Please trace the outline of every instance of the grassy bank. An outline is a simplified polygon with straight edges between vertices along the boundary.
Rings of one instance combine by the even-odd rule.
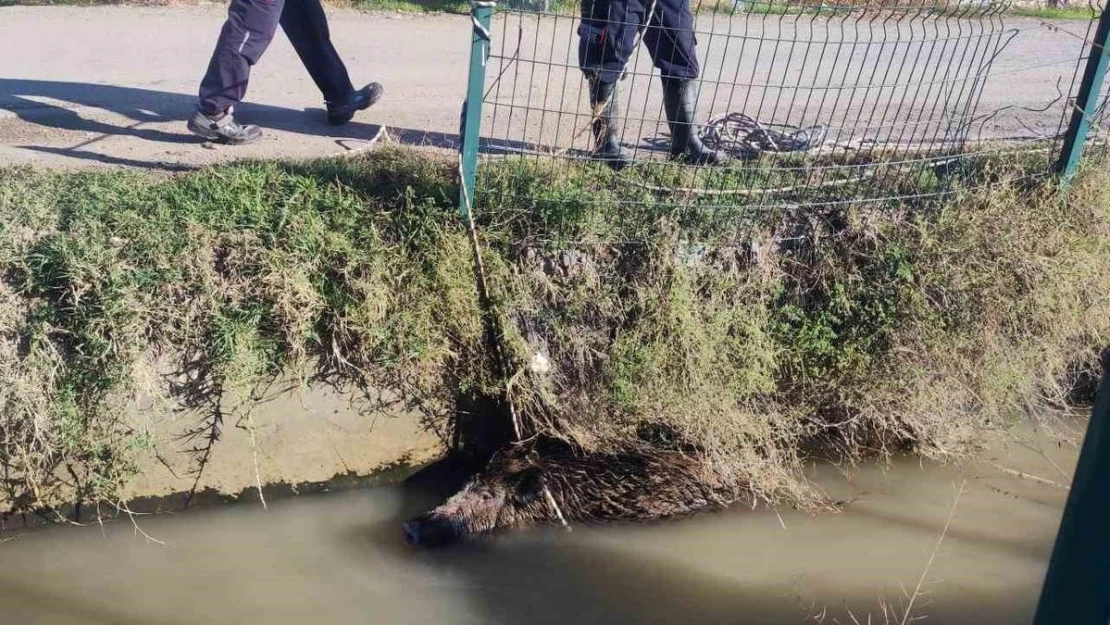
[[[807,499],[798,478],[799,451],[815,442],[835,448],[846,459],[907,448],[937,458],[959,457],[975,446],[984,432],[1047,406],[1071,406],[1098,349],[1110,340],[1109,298],[1107,179],[1091,176],[1067,199],[1047,183],[1034,184],[1007,178],[1020,172],[1019,162],[982,162],[956,183],[987,190],[964,191],[943,204],[894,202],[866,207],[768,211],[745,215],[742,221],[708,201],[694,211],[628,203],[646,200],[638,188],[607,180],[594,188],[579,171],[528,165],[512,173],[512,192],[499,198],[497,184],[487,184],[495,207],[484,232],[509,267],[502,278],[504,325],[516,330],[517,360],[524,363],[538,350],[553,360],[556,375],[524,377],[512,388],[542,429],[600,449],[634,438],[697,449],[714,459],[719,471],[763,495]],[[513,192],[529,198],[526,211],[509,199]],[[938,181],[914,178],[920,192]]]
[[[1089,21],[1098,19],[1098,11],[1085,2],[1066,6],[1031,6],[1015,7],[1011,10],[1012,14],[1025,17],[1058,20],[1082,20]]]
[[[510,388],[529,431],[556,434],[597,450],[634,439],[705,453],[720,474],[766,497],[808,500],[799,472],[803,449],[818,441],[851,458],[905,447],[938,457],[959,456],[983,434],[1043,405],[1068,406],[1100,346],[1110,344],[1110,178],[1086,174],[1068,199],[1049,187],[1007,180],[1005,171],[979,171],[997,181],[989,191],[964,192],[942,206],[902,205],[751,213],[741,222],[732,214],[669,208],[671,198],[597,180],[605,174],[591,167],[554,168],[506,163],[484,169],[479,222],[487,272],[515,369]],[[121,172],[54,173],[21,169],[0,170],[0,429],[1,508],[20,509],[115,497],[147,442],[128,414],[139,394],[162,393],[207,415],[193,432],[198,466],[218,450],[217,435],[243,408],[232,400],[288,371],[314,371],[308,383],[394,391],[425,415],[428,426],[449,432],[457,394],[497,394],[502,390],[484,343],[469,240],[457,220],[453,163],[411,152],[388,150],[362,160],[238,164],[168,178]],[[549,371],[528,369],[538,352],[551,363]]]

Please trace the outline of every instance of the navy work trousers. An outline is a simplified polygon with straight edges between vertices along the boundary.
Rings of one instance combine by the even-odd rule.
[[[579,29],[579,66],[586,75],[603,83],[613,83],[620,79],[631,54],[637,31],[647,22],[641,41],[664,79],[688,80],[697,78],[700,70],[696,54],[696,38],[694,30],[694,18],[688,0],[656,0],[652,16],[646,16],[652,0],[582,0],[582,19]]]
[[[245,97],[251,67],[256,64],[271,42],[280,24],[309,73],[327,101],[340,101],[354,90],[345,66],[331,42],[327,20],[320,0],[232,0],[227,20],[222,29],[199,92],[199,109],[208,115],[216,115],[227,111]]]

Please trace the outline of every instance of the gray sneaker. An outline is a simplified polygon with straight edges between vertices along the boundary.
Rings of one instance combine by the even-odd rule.
[[[262,132],[258,126],[252,125],[245,125],[237,123],[230,111],[218,119],[197,110],[189,120],[187,126],[190,131],[206,140],[234,145],[250,144],[261,138]]]

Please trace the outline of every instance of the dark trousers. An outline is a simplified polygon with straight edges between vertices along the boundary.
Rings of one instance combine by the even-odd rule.
[[[347,97],[354,90],[345,66],[331,42],[326,16],[319,0],[231,0],[228,18],[222,29],[208,68],[200,87],[200,110],[211,115],[223,113],[242,100],[246,92],[251,68],[261,57],[271,42],[279,24],[285,32],[302,62],[327,101],[337,101]]]
[[[579,29],[579,61],[581,69],[588,76],[607,84],[620,79],[631,54],[636,35],[641,26],[647,22],[641,42],[664,79],[696,79],[700,70],[696,52],[696,37],[694,31],[694,18],[688,0],[657,0],[651,17],[646,15],[652,0],[585,0],[582,4],[582,19]]]

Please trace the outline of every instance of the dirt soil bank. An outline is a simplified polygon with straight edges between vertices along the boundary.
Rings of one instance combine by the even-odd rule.
[[[423,464],[442,453],[441,441],[422,427],[418,415],[390,407],[378,409],[363,398],[326,388],[281,389],[259,404],[249,416],[229,416],[197,484],[197,490],[224,495],[240,494],[249,499],[257,497],[257,485],[317,483],[330,481],[337,476],[368,476],[387,469]],[[186,435],[198,425],[199,417],[195,413],[163,411],[162,416],[150,417],[146,411],[136,410],[136,425],[152,436],[152,450],[139,455],[140,471],[125,488],[125,499],[159,497],[190,491],[196,479],[197,454],[193,450],[203,441]]]

